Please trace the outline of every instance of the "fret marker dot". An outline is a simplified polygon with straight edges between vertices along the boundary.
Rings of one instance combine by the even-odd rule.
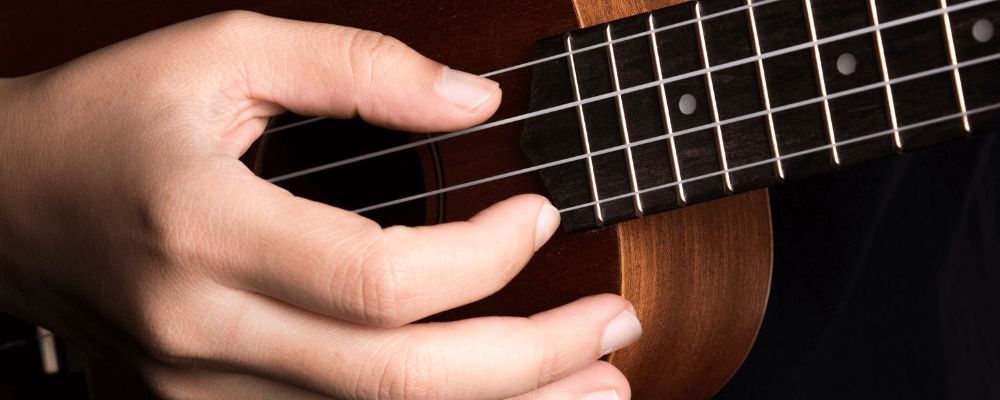
[[[690,115],[694,113],[697,105],[696,100],[694,96],[690,94],[685,94],[679,99],[678,106],[681,112],[686,115]]]
[[[992,39],[994,32],[994,27],[991,21],[984,19],[980,19],[973,24],[972,32],[973,36],[977,41],[981,43],[985,43]]]
[[[856,57],[850,53],[843,53],[838,57],[837,62],[837,68],[840,73],[845,76],[848,76],[852,74],[856,71],[857,63]]]

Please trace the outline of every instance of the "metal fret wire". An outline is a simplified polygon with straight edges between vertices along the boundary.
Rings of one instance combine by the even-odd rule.
[[[824,73],[822,66],[821,55],[819,51],[819,44],[811,46],[814,59],[814,64],[821,96],[827,95]],[[823,101],[822,106],[824,116],[825,128],[828,135],[829,143],[832,144],[836,143],[835,133],[828,101]],[[811,41],[816,41],[817,37],[811,4],[811,0],[804,0]],[[833,163],[839,166],[841,163],[837,146],[831,146],[831,154]]]
[[[957,59],[950,18],[949,13],[944,13],[942,17],[946,38],[946,43],[948,47],[951,65],[957,63]],[[959,111],[966,112],[966,107],[963,87],[959,70],[955,69],[953,75],[953,79],[957,100],[959,107]],[[963,117],[963,127],[967,133],[971,133],[971,125],[968,116]],[[948,8],[947,0],[940,0],[940,4],[941,8]]]
[[[657,86],[664,125],[666,129],[669,139],[668,141],[675,181],[680,181],[682,180],[675,140],[673,136],[673,130],[672,121],[670,117],[669,106],[667,98],[665,85]],[[650,44],[652,51],[657,80],[663,80],[663,75],[661,61],[655,32],[649,34]],[[687,202],[685,190],[683,185],[678,185],[677,192],[679,205],[685,205]],[[655,23],[653,15],[649,14],[648,25],[651,32],[655,30]]]
[[[682,27],[688,25],[698,23],[727,15],[778,2],[784,0],[765,0],[756,2],[752,5],[736,7],[723,11],[680,22],[654,29],[652,33],[657,33]],[[494,71],[480,75],[483,77],[489,77],[494,76],[519,69],[562,58],[568,55],[564,53],[539,59]],[[649,32],[643,32],[616,39],[611,43],[614,44],[646,36],[650,34]],[[604,46],[604,44],[598,44],[574,50],[576,52],[582,52],[599,48]]]
[[[578,120],[580,126],[581,136],[585,154],[592,154],[589,142],[589,138],[584,110],[582,104],[576,108]],[[594,169],[592,156],[587,156],[586,162],[590,187],[591,195],[595,202],[600,199]],[[580,94],[574,55],[570,54],[568,58],[569,62],[569,70],[575,99],[580,100]],[[601,208],[598,203],[594,205],[594,216],[599,226],[603,224],[603,216]],[[565,39],[565,46],[567,50],[572,50],[572,36],[567,35]]]
[[[710,111],[714,122],[717,123],[720,121],[712,76],[712,72],[706,72],[705,77],[706,85],[709,98]],[[717,149],[721,170],[725,171],[729,170],[723,135],[721,125],[716,125],[715,129]],[[697,28],[699,46],[703,65],[706,69],[710,67],[703,26],[700,21],[696,24]],[[727,194],[734,191],[730,174],[727,172],[723,174],[724,188]],[[701,18],[701,4],[699,1],[695,7],[696,18]]]
[[[957,118],[970,116],[979,113],[1000,109],[1000,102],[978,108],[965,112],[956,113],[901,127],[895,130],[890,129],[868,135],[842,141],[833,144],[820,146],[815,148],[787,154],[777,158],[788,159],[826,150],[836,145],[846,145],[889,135],[897,131],[905,131],[935,124]],[[771,158],[733,168],[728,172],[733,172],[768,164],[774,162],[776,158]],[[677,186],[677,182],[670,183],[640,190],[639,195],[650,192]],[[683,183],[715,177],[726,171],[716,172],[686,179]],[[600,200],[599,202],[606,202],[628,197],[634,195],[632,192]],[[589,203],[560,209],[560,213],[567,212],[593,205]]]
[[[891,128],[897,131],[893,135],[893,142],[897,152],[901,152],[903,148],[901,137],[898,132],[898,125],[892,89],[891,85],[887,84],[884,91],[885,93]],[[887,63],[885,56],[881,30],[876,30],[874,34],[876,41],[877,54],[879,59],[881,72],[884,81],[889,81],[889,75]],[[874,0],[869,0],[869,5],[871,20],[874,26],[879,23],[877,8]]]
[[[370,153],[267,179],[270,182],[274,183],[317,172],[429,144],[485,130],[551,113],[560,111],[626,94],[631,93],[682,80],[700,75],[766,59],[872,32],[878,29],[886,29],[927,18],[936,17],[944,14],[998,1],[1000,0],[974,0],[956,5],[951,5],[947,8],[928,11],[892,21],[851,31],[769,52],[759,56],[755,56],[729,62],[704,69],[694,71],[635,86],[615,92],[611,92],[572,102],[488,123],[462,130]]]
[[[613,44],[611,44],[612,38],[611,27],[610,23],[605,30],[605,35],[608,42],[608,55],[614,90],[621,90],[615,53]],[[630,144],[630,136],[622,96],[617,96],[615,100],[621,131],[621,137],[623,144]],[[630,145],[625,151],[626,155],[626,165],[628,169],[630,187],[634,191],[639,191],[632,149]],[[641,196],[637,194],[633,198],[633,204],[635,215],[640,218],[644,213]]]
[[[351,211],[360,213],[419,199],[470,187],[559,165],[617,151],[623,150],[628,146],[620,145],[614,147],[517,170],[439,189]],[[805,100],[766,110],[727,119],[719,122],[720,126],[764,116],[770,113],[777,113],[870,90],[880,89],[887,83],[883,82],[876,82],[871,84],[820,97]],[[968,67],[1000,59],[1000,53],[986,56],[901,77],[891,79],[888,84],[897,84],[922,78],[936,74],[949,72],[955,69]],[[661,135],[633,142],[629,145],[634,147],[716,127],[716,122],[686,129],[669,134]],[[846,142],[835,142],[823,148],[827,149]],[[681,180],[681,186],[687,180]],[[774,157],[768,161],[774,161]]]
[[[763,104],[766,110],[771,110],[771,104],[764,66],[763,60],[757,60],[758,74],[761,87]],[[755,13],[753,8],[748,8],[748,18],[752,34],[755,55],[761,56],[761,48],[756,23]],[[769,138],[771,142],[772,152],[775,157],[780,157],[780,153],[774,124],[773,115],[769,112],[767,119]],[[776,175],[779,181],[783,181],[785,178],[783,164],[779,159],[775,164],[775,169]],[[748,4],[752,4],[752,0],[746,0]]]

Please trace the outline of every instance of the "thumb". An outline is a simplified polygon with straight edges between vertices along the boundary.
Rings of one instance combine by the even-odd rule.
[[[423,56],[394,38],[374,32],[339,26],[280,19],[241,11],[232,17],[237,28],[249,31],[238,36],[249,40],[241,40],[242,54],[254,54],[253,63],[246,63],[245,77],[249,95],[252,99],[275,103],[296,113],[344,118],[359,116],[371,123],[389,128],[420,132],[428,132],[457,130],[486,120],[499,106],[501,92],[496,82],[470,74],[450,69]]]

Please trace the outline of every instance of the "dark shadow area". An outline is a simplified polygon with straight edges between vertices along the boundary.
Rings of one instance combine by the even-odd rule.
[[[775,262],[771,298],[758,340],[743,367],[719,395],[718,399],[769,398],[933,398],[970,399],[1000,398],[1000,141],[996,134],[960,140],[925,151],[865,164],[838,173],[774,188],[771,193],[775,238]]]

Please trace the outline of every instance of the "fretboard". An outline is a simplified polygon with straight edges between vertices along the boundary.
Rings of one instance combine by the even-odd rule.
[[[533,73],[531,108],[545,115],[526,121],[521,143],[532,164],[548,166],[540,171],[554,205],[563,211],[563,227],[571,231],[598,227],[796,179],[970,135],[991,132],[1000,128],[1000,42],[993,30],[1000,22],[1000,1],[815,0],[710,0],[688,3],[543,40],[536,45],[537,64]]]

